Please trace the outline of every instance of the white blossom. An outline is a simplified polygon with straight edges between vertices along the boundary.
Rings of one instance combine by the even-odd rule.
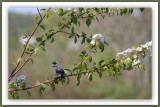
[[[67,10],[71,10],[73,8],[67,8]]]
[[[135,50],[133,49],[128,48],[128,49],[122,52],[117,53],[116,56],[117,57],[125,57],[131,54],[131,53],[135,53]]]
[[[67,8],[67,10],[73,10],[74,12],[78,12],[78,10],[74,8]]]
[[[142,62],[138,59],[139,60],[134,60],[132,64],[132,66],[134,66]]]
[[[92,42],[91,40],[90,44],[95,45],[96,41],[100,41],[101,43],[106,44],[106,38],[101,35],[103,34],[94,34],[92,37]]]
[[[136,60],[137,56],[137,55],[133,55],[133,56]]]
[[[101,39],[102,38],[102,34],[94,34],[92,38],[92,39],[97,40]]]
[[[96,42],[94,41],[96,40],[92,40],[90,43],[90,44],[95,45]]]
[[[58,8],[53,8],[53,11],[56,12],[58,11]]]
[[[137,46],[136,51],[142,51],[142,47],[138,47]]]

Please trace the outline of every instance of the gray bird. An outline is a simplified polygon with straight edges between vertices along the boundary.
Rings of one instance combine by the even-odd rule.
[[[54,61],[53,63],[52,61],[52,66],[54,70],[56,73],[56,75],[61,75],[61,79],[65,79],[64,74],[65,76],[65,73],[62,67]]]

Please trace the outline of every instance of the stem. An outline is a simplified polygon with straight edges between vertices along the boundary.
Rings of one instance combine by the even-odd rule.
[[[42,20],[42,17],[38,8],[37,6],[37,10],[39,14],[39,15],[41,18]]]

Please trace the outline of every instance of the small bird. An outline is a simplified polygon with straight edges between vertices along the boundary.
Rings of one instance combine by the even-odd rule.
[[[64,74],[65,76],[65,73],[62,67],[54,61],[53,63],[52,61],[52,66],[54,70],[56,73],[56,75],[61,75],[61,79],[65,79]]]

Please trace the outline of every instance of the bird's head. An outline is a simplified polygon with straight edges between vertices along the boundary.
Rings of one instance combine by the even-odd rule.
[[[53,60],[52,65],[58,64],[54,61]]]

